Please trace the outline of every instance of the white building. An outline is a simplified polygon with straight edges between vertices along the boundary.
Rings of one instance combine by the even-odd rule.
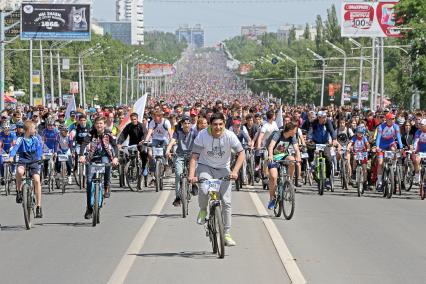
[[[291,29],[293,28],[293,25],[286,24],[288,25],[281,26],[277,31],[277,36],[278,40],[286,41],[289,38]],[[306,27],[305,25],[294,25],[296,37],[296,40],[304,39],[304,35]],[[310,40],[314,40],[316,35],[316,27],[311,25],[310,26]]]
[[[131,39],[130,41],[132,45],[144,45],[144,21],[143,4],[143,0],[116,0],[116,21],[121,22],[130,22],[131,26]]]

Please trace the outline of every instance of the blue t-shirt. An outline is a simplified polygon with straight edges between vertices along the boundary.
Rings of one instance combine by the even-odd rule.
[[[39,135],[35,135],[28,138],[23,137],[19,137],[16,141],[16,143],[13,147],[10,152],[10,157],[12,158],[19,154],[19,162],[26,163],[40,160],[42,155],[43,149],[43,145],[41,137]]]
[[[16,133],[12,131],[10,131],[10,132],[7,136],[4,131],[0,133],[0,141],[2,144],[2,149],[7,152],[9,152],[9,151],[12,146],[13,142],[15,142],[17,138],[16,135]]]
[[[377,145],[380,149],[387,150],[388,150],[395,141],[396,139],[398,142],[399,148],[402,150],[403,146],[400,133],[400,129],[398,125],[394,124],[390,126],[388,126],[386,122],[378,126],[377,132],[376,143],[376,147]]]
[[[414,148],[416,152],[426,152],[426,132],[420,131],[422,130],[417,130],[414,137]]]
[[[48,149],[54,151],[56,150],[59,136],[59,132],[55,127],[53,130],[45,129],[42,132],[42,136],[44,143]]]

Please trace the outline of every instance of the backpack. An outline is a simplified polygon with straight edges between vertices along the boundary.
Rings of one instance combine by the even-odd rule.
[[[168,129],[165,124],[166,119],[165,121],[164,119],[164,123],[163,121],[162,125],[164,129],[164,130],[168,131]],[[157,128],[159,124],[154,121],[155,125],[153,129],[153,131]]]

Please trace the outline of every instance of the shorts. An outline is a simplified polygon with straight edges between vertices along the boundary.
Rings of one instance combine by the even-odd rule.
[[[280,166],[280,164],[275,161],[277,160],[270,162],[268,162],[268,169],[277,168],[277,170]],[[281,160],[285,160],[289,155],[287,154],[280,159]]]
[[[393,142],[389,145],[389,146],[385,148],[382,148],[378,147],[383,151],[378,152],[377,154],[377,158],[383,158],[384,156],[384,152],[387,151],[391,151],[391,148],[396,146],[397,145],[395,141]]]
[[[30,172],[30,177],[33,177],[33,175],[40,175],[40,168],[41,168],[39,163],[34,163],[29,166]],[[18,162],[18,167],[24,167],[24,169],[26,168],[26,164],[24,163]]]

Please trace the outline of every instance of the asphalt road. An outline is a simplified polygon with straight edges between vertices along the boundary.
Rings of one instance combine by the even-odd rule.
[[[264,214],[268,194],[257,187],[233,193],[233,220],[232,235],[238,246],[227,248],[225,259],[219,259],[212,253],[210,244],[203,227],[196,224],[197,200],[192,198],[188,219],[181,218],[181,209],[173,207],[174,191],[170,190],[174,181],[170,179],[166,184],[166,190],[158,193],[149,188],[139,192],[133,192],[113,186],[113,192],[102,210],[101,224],[94,228],[89,220],[84,219],[85,195],[74,186],[63,195],[56,192],[44,195],[43,204],[44,218],[35,220],[33,229],[27,231],[24,227],[22,208],[15,203],[15,196],[0,196],[0,252],[0,283],[220,283],[287,283],[305,280],[309,283],[425,283],[426,249],[422,241],[426,239],[426,231],[423,219],[426,214],[426,204],[418,199],[418,188],[388,200],[369,192],[359,199],[354,190],[327,192],[322,196],[317,195],[313,188],[305,187],[297,190],[295,215],[290,221]]]

